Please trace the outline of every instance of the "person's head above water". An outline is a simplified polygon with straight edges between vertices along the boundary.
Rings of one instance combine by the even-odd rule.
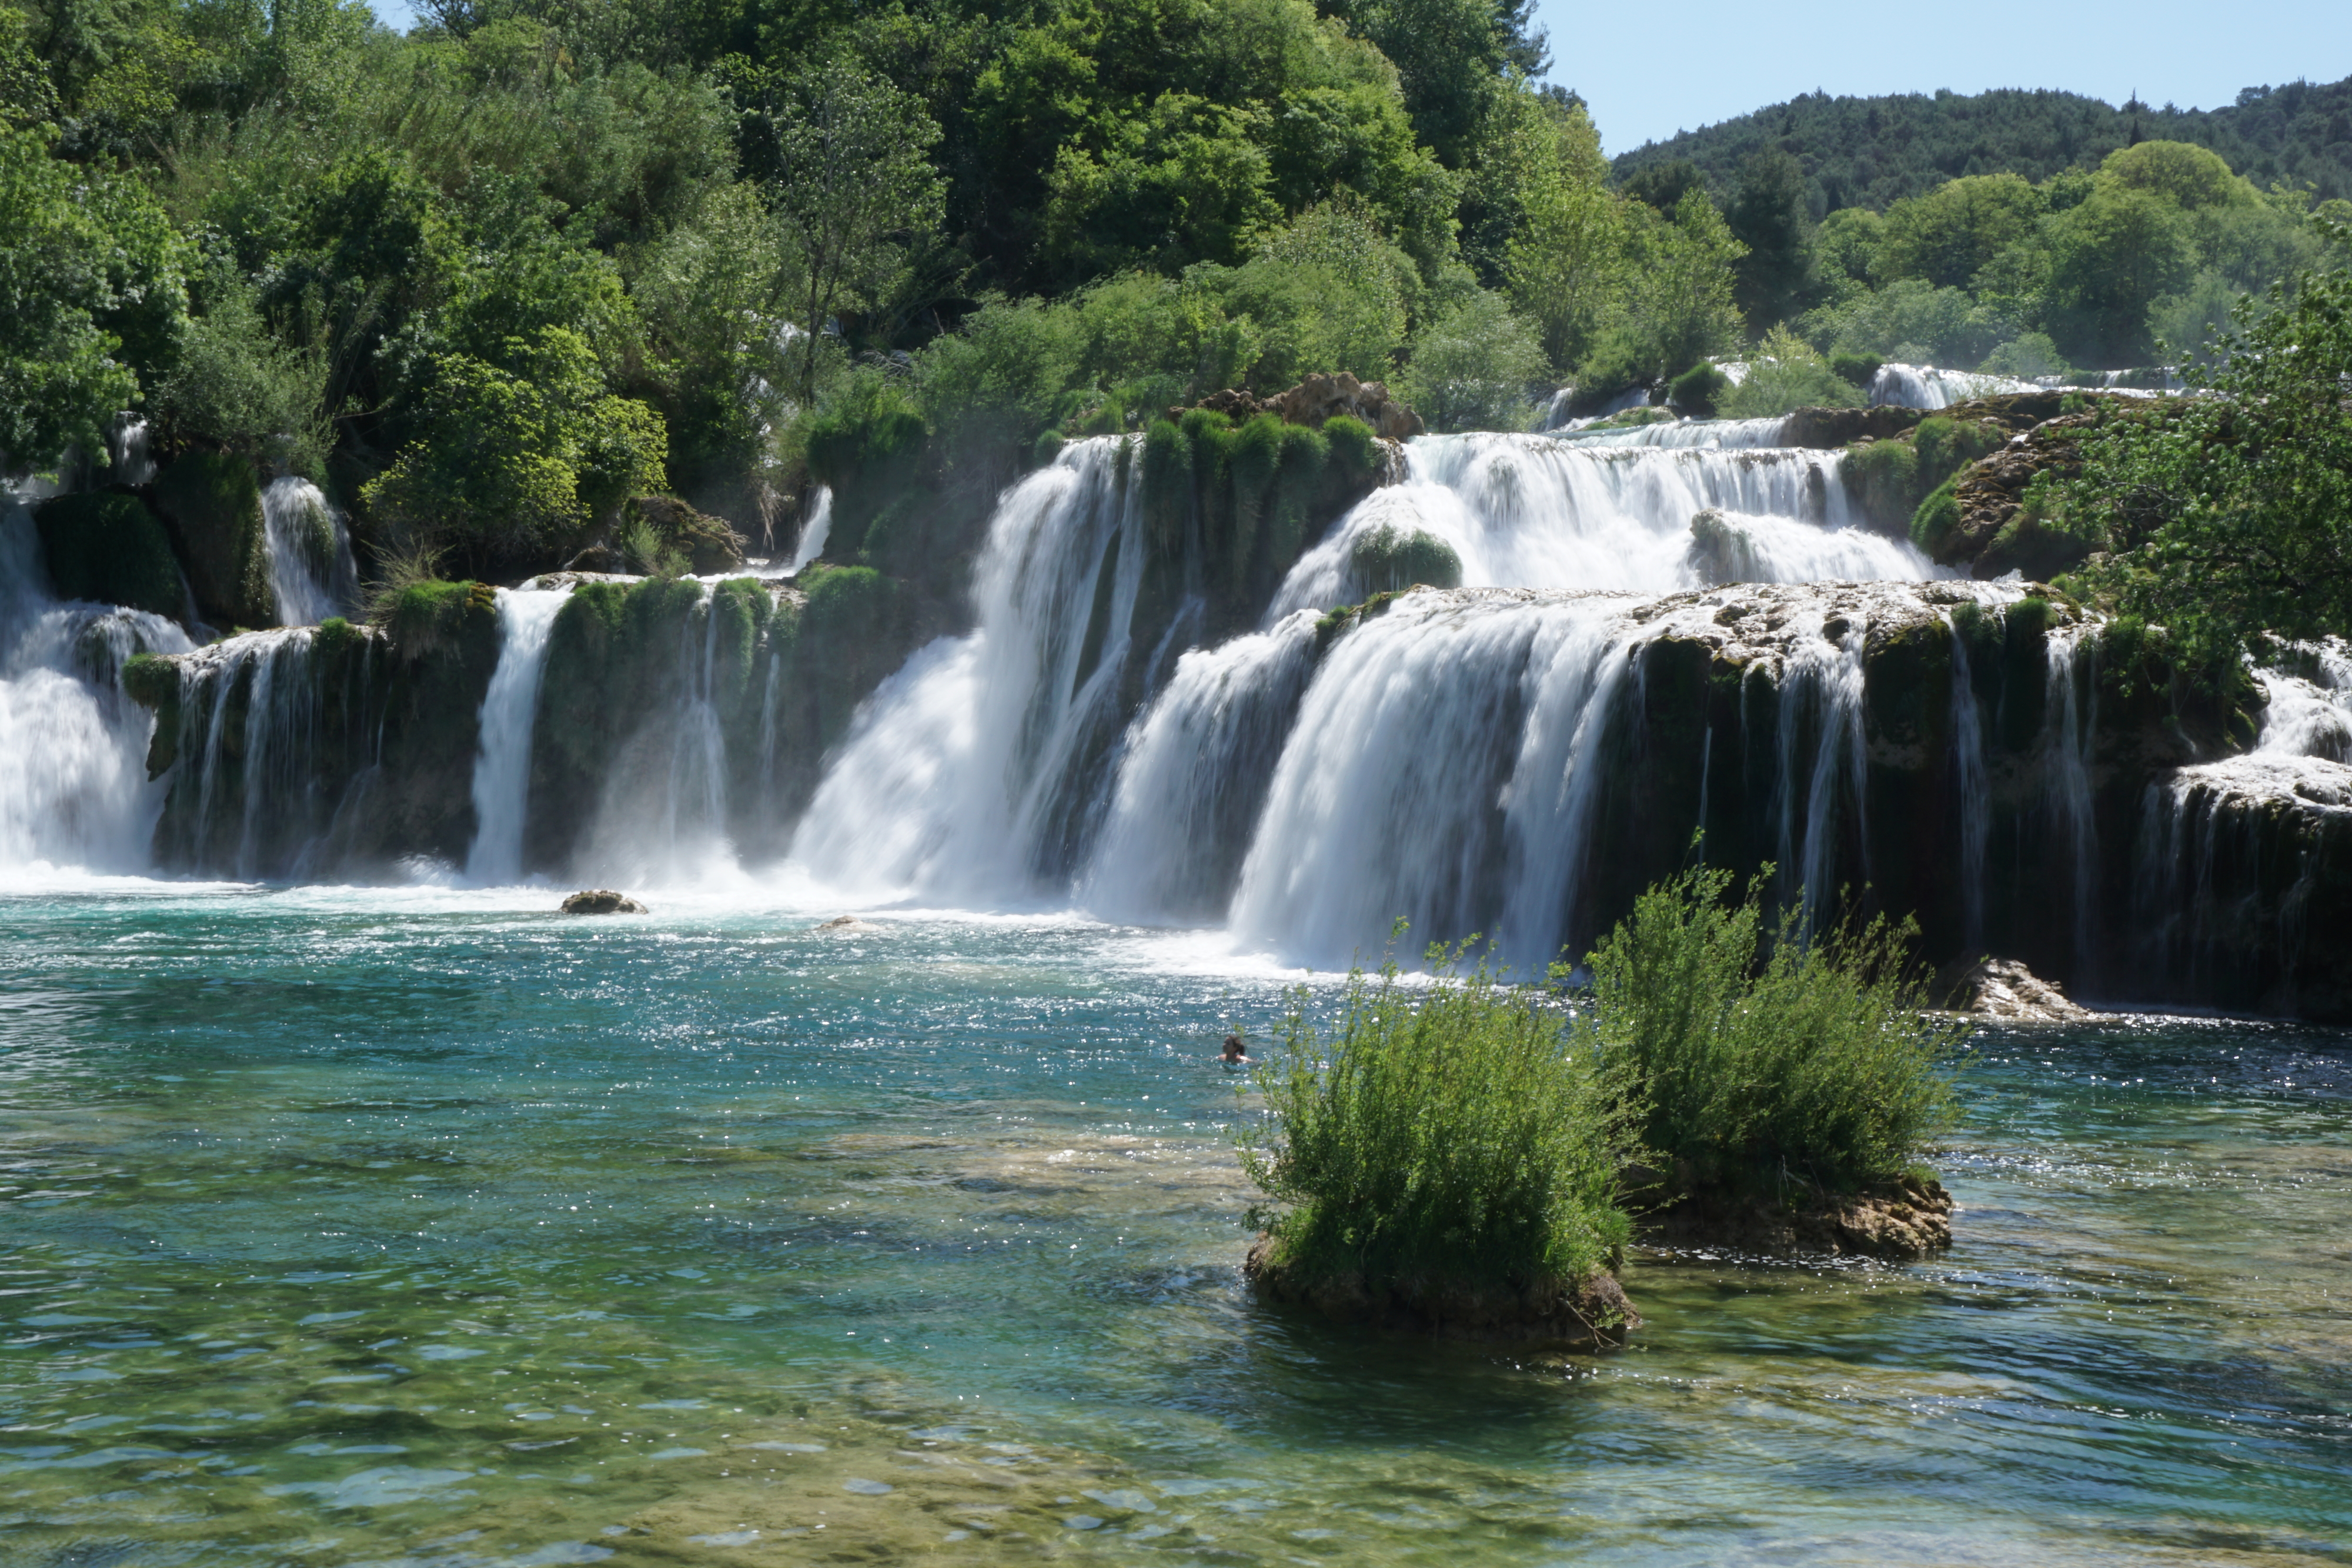
[[[1241,1036],[1237,1032],[1229,1034],[1224,1038],[1223,1054],[1225,1061],[1240,1061],[1245,1059],[1245,1049]]]

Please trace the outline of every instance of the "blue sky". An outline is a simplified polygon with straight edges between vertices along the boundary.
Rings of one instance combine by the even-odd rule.
[[[2352,6],[2336,0],[1974,0],[1963,6],[1793,0],[1685,0],[1661,6],[1620,0],[1538,0],[1539,21],[1551,36],[1552,79],[1584,95],[1611,155],[1812,90],[1856,96],[1945,89],[1965,93],[2006,87],[2064,89],[2119,103],[2136,90],[2148,103],[2213,109],[2232,100],[2241,88],[2294,80],[2334,81],[2352,74]],[[413,15],[404,0],[370,0],[381,19],[404,28]]]
[[[2352,6],[2340,0],[1976,0],[1963,5],[1765,0],[1679,0],[1670,5],[1538,0],[1539,21],[1551,37],[1552,79],[1584,95],[1610,155],[1819,89],[1834,96],[2019,88],[2063,89],[2120,103],[2136,90],[2145,102],[2210,109],[2231,102],[2242,88],[2294,80],[2333,81],[2352,74]]]

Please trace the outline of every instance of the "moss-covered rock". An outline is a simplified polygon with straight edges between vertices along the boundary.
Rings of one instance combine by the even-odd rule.
[[[155,505],[175,533],[200,614],[216,624],[252,628],[274,625],[277,618],[260,490],[256,470],[247,459],[228,453],[193,451],[183,454],[158,475],[154,484]]]
[[[1358,584],[1369,592],[1394,592],[1420,584],[1447,590],[1460,586],[1464,570],[1458,554],[1444,540],[1423,530],[1386,527],[1360,535],[1349,550],[1349,568]]]
[[[187,593],[165,527],[137,496],[123,490],[66,495],[42,502],[34,514],[52,585],[59,597],[126,606],[176,619],[185,614]]]
[[[742,567],[748,541],[721,518],[708,516],[672,496],[637,497],[628,504],[655,535],[663,549],[676,551],[696,574],[709,575]]]

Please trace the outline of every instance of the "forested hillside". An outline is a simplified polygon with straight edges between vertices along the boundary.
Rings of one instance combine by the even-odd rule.
[[[2001,89],[1967,96],[1946,91],[1861,98],[1808,94],[1626,152],[1612,161],[1619,177],[1685,160],[1695,165],[1717,192],[1729,192],[1745,160],[1760,150],[1783,150],[1801,160],[1813,217],[1850,205],[1882,210],[1902,197],[1920,195],[1951,177],[2011,172],[2037,183],[2069,169],[2091,167],[2114,150],[2148,140],[2181,141],[2210,149],[2258,185],[2308,186],[2318,198],[2352,197],[2352,78],[2334,83],[2247,88],[2231,106],[2210,110],[2155,108],[2135,101],[2117,108],[2093,98],[2062,91]]]
[[[2267,188],[2198,146],[2152,140],[2101,159],[2095,135],[2056,172],[1976,173],[1817,222],[1817,170],[1778,145],[1748,151],[1725,182],[1669,158],[1615,183],[1581,102],[1535,84],[1546,57],[1522,0],[901,0],[883,8],[753,0],[437,0],[404,37],[378,25],[361,0],[0,0],[0,445],[8,469],[88,489],[122,479],[107,455],[134,420],[165,469],[188,454],[315,480],[350,514],[361,572],[384,593],[436,571],[507,580],[581,556],[653,571],[727,552],[713,517],[762,546],[786,549],[818,482],[840,495],[828,558],[948,587],[1001,486],[1066,435],[1151,426],[1160,412],[1229,388],[1272,393],[1320,371],[1388,382],[1437,429],[1517,427],[1563,382],[1586,404],[1685,377],[1681,406],[1749,414],[1858,399],[1856,366],[1898,358],[2033,374],[2147,364],[2162,343],[2194,349],[2230,309],[2321,258],[2311,192]],[[1764,371],[1727,396],[1704,361],[1759,356]],[[2319,90],[2283,89],[2260,102],[2310,123]]]

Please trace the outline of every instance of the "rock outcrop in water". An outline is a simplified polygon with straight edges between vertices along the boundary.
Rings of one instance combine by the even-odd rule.
[[[1254,1242],[1244,1265],[1244,1277],[1262,1298],[1310,1309],[1336,1321],[1454,1339],[1555,1345],[1580,1350],[1617,1345],[1643,1322],[1614,1276],[1601,1272],[1583,1281],[1547,1279],[1509,1285],[1475,1286],[1458,1282],[1437,1284],[1399,1281],[1375,1288],[1358,1273],[1303,1275],[1276,1260],[1275,1240],[1263,1234]]]
[[[2072,1022],[2094,1017],[2091,1011],[2069,1000],[2059,988],[2034,976],[2023,964],[2000,957],[1958,962],[1938,972],[1934,989],[1952,1010],[2005,1021]]]
[[[1799,1180],[1775,1192],[1711,1192],[1685,1196],[1643,1217],[1638,1228],[1643,1243],[1666,1250],[1721,1250],[1745,1254],[1804,1253],[1869,1257],[1897,1262],[1916,1260],[1950,1246],[1954,1201],[1938,1180],[1908,1175],[1898,1181],[1856,1193],[1826,1193]]]
[[[593,915],[649,913],[645,904],[614,890],[599,889],[577,892],[567,896],[560,905],[560,912],[568,915]]]

